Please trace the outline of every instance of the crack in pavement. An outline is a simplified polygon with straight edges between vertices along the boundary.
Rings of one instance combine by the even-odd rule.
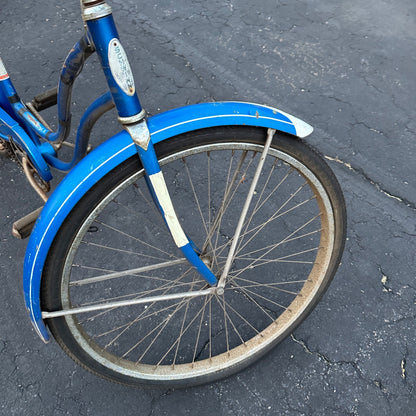
[[[166,39],[166,43],[171,45],[175,53],[184,60],[191,68],[195,73],[195,69],[205,72],[209,72],[212,75],[224,77],[236,90],[245,90],[249,89],[256,98],[265,102],[274,103],[275,99],[247,82],[247,81],[217,62],[206,56],[197,49],[176,35],[157,23],[142,12],[135,13],[135,18],[140,21],[142,29],[146,28],[153,36]]]
[[[168,44],[172,45],[175,53],[186,62],[186,67],[187,65],[202,83],[205,78],[198,74],[198,70],[207,71],[212,75],[219,74],[235,87],[237,90],[242,88],[247,89],[248,85],[247,80],[243,79],[220,64],[207,57],[187,42],[183,40],[153,21],[146,15],[140,12],[135,17],[141,21],[142,26],[145,25],[150,33],[166,39]],[[359,174],[375,187],[379,191],[388,197],[396,200],[415,210],[416,210],[416,204],[406,199],[393,194],[384,189],[383,185],[375,181],[365,173],[363,168],[354,167],[349,163],[343,161],[336,157],[325,155],[326,159],[339,163],[351,170]],[[271,103],[275,100],[267,94],[251,85],[249,90],[255,91],[254,96],[263,101]],[[362,124],[371,130],[379,134],[383,133],[368,126],[362,122],[357,123]]]
[[[142,28],[146,27],[150,34],[166,40],[164,43],[171,45],[175,54],[186,62],[186,66],[190,68],[199,81],[203,86],[205,78],[197,71],[203,71],[215,76],[219,75],[231,84],[238,90],[250,88],[250,91],[254,91],[254,97],[261,100],[265,103],[271,103],[275,100],[266,93],[251,85],[244,79],[217,62],[213,61],[187,42],[166,29],[142,12],[135,13],[136,19],[140,21]],[[354,172],[359,174],[379,191],[388,197],[397,200],[416,211],[416,204],[409,200],[393,194],[385,189],[382,184],[375,181],[365,173],[363,168],[354,167],[350,163],[342,161],[337,157],[325,155],[326,160],[334,161],[341,164]],[[363,125],[375,133],[383,135],[383,132],[372,128],[363,122],[359,120],[356,124]],[[351,104],[333,96],[327,97],[336,100],[351,106]]]
[[[175,390],[171,388],[168,388],[157,396],[152,394],[151,395],[150,408],[149,412],[147,416],[151,416],[155,414],[154,412],[155,410],[155,406],[163,397],[167,396],[173,392]]]
[[[351,165],[351,164],[340,159],[337,156],[333,157],[328,155],[324,155],[324,158],[330,161],[338,163],[342,165],[357,174],[361,176],[368,182],[375,187],[378,191],[382,193],[386,196],[399,202],[405,204],[409,208],[416,210],[416,204],[404,198],[399,197],[388,192],[387,190],[383,189],[382,184],[378,183],[374,181],[366,174],[362,168],[358,168]]]
[[[352,367],[359,379],[363,381],[367,384],[376,387],[382,394],[388,404],[390,404],[389,399],[391,394],[388,390],[383,383],[382,379],[370,379],[365,376],[356,361],[332,361],[327,357],[323,354],[317,351],[312,351],[303,340],[298,340],[292,332],[291,337],[293,341],[301,346],[308,354],[316,356],[328,366],[332,367],[335,366],[339,366],[348,365]]]

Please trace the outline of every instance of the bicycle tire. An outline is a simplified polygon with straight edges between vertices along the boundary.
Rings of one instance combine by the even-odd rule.
[[[128,385],[156,384],[174,386],[188,386],[205,383],[233,374],[254,362],[287,336],[303,321],[320,299],[334,275],[341,260],[346,235],[346,213],[344,199],[337,180],[323,159],[300,139],[279,133],[273,139],[243,230],[235,257],[227,279],[224,294],[128,306],[49,319],[47,323],[55,339],[69,356],[86,369],[109,380]],[[51,311],[110,300],[130,299],[204,288],[207,283],[183,261],[157,211],[151,202],[138,157],[132,157],[101,179],[76,205],[59,230],[48,254],[42,280],[42,309]],[[220,274],[233,233],[266,137],[266,129],[238,126],[228,126],[190,132],[158,144],[156,149],[176,211],[186,233],[202,251],[201,255],[217,276]]]

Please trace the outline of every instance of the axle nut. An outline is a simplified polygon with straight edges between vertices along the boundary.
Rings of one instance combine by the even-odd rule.
[[[217,295],[222,296],[224,293],[224,288],[222,287],[217,287],[216,292]]]

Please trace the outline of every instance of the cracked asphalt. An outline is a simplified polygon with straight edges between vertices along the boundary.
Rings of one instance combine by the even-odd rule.
[[[299,1],[263,0],[259,2],[228,0],[164,0],[154,1],[112,0],[113,7],[124,47],[129,55],[144,107],[152,114],[186,104],[216,100],[243,100],[271,105],[302,118],[316,128],[308,141],[324,155],[339,179],[345,195],[349,217],[348,239],[341,267],[326,295],[307,320],[266,357],[240,374],[216,383],[184,390],[131,389],[96,378],[74,364],[54,342],[44,345],[33,331],[24,307],[21,279],[26,242],[13,239],[10,231],[13,222],[42,204],[15,163],[1,157],[0,242],[0,303],[3,309],[0,320],[0,415],[223,415],[412,415],[416,413],[415,385],[416,381],[416,257],[416,154],[416,76],[416,3],[412,0],[354,0],[338,2],[327,0]],[[0,11],[1,55],[21,97],[27,100],[57,83],[61,61],[82,32],[78,1],[29,2],[22,0],[3,0]],[[91,60],[75,89],[73,101],[74,122],[78,121],[84,107],[105,88],[95,59]],[[105,117],[92,138],[95,145],[117,128],[114,115]],[[46,116],[53,124],[54,112],[48,110]]]

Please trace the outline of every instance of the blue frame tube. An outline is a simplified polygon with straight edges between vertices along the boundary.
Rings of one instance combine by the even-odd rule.
[[[62,68],[58,88],[58,118],[59,124],[58,131],[52,133],[46,138],[50,141],[57,141],[62,142],[67,138],[70,132],[71,122],[71,109],[70,105],[72,94],[72,88],[75,80],[82,70],[85,60],[95,51],[90,45],[88,39],[87,34],[84,34],[78,43],[76,43],[68,55]]]
[[[30,135],[35,142],[40,146],[40,142],[36,134],[47,140],[52,132],[42,124],[27,108],[23,103],[19,101],[19,102],[12,104],[12,106],[15,111],[23,120],[30,133]]]
[[[10,82],[12,87],[14,88],[1,58],[0,59],[0,67],[3,71],[0,75],[0,105],[2,109],[6,111],[9,115],[15,118],[14,112],[10,104],[8,97],[9,97],[8,93],[9,89],[8,84]]]
[[[49,168],[39,151],[37,146],[32,141],[23,128],[18,122],[7,113],[4,109],[0,108],[0,134],[1,138],[8,140],[8,137],[12,137],[13,140],[26,151],[33,164],[37,169],[40,176],[46,181],[53,179],[49,169]],[[46,144],[45,142],[42,146]]]
[[[113,108],[114,106],[110,92],[107,92],[92,103],[86,110],[81,119],[77,134],[73,158],[70,162],[64,162],[53,155],[45,152],[43,155],[48,164],[61,171],[68,171],[85,156],[91,131],[96,121],[106,112]]]
[[[181,245],[176,240],[174,234],[167,220],[166,214],[162,205],[158,197],[160,190],[155,188],[152,181],[152,177],[154,177],[161,173],[161,171],[152,142],[150,140],[147,150],[145,150],[138,146],[136,146],[146,174],[146,182],[156,206],[158,207],[164,219],[166,224],[174,239],[176,244],[190,263],[212,287],[216,285],[218,280],[211,270],[205,264],[196,252],[195,249],[195,244],[186,237]],[[182,228],[178,221],[177,223],[181,229],[180,231],[183,232]],[[177,217],[175,213],[173,217]],[[168,198],[170,198],[167,193]]]
[[[21,101],[13,84],[10,78],[8,77],[0,81],[2,96],[1,105],[15,120],[22,120],[26,132],[37,146],[40,146],[40,141],[34,131],[38,132],[47,133],[47,129],[30,113]]]
[[[112,14],[109,15],[95,20],[88,20],[87,25],[88,29],[101,62],[102,67],[115,104],[120,117],[130,117],[139,114],[142,109],[139,99],[136,92],[129,64],[119,41],[119,37]],[[120,85],[120,77],[118,77],[119,82],[117,82],[112,70],[112,65],[114,68],[114,63],[110,61],[110,57],[114,53],[120,58],[115,62],[120,70],[122,81],[128,82],[131,89],[127,90]]]
[[[59,126],[57,132],[52,132],[41,123],[26,107],[21,101],[10,79],[7,78],[1,81],[1,87],[13,111],[15,116],[21,118],[25,125],[28,134],[37,145],[41,145],[37,135],[49,141],[64,141],[68,136],[70,132],[71,120],[71,112],[70,107],[72,92],[72,87],[76,78],[80,73],[83,67],[85,61],[95,50],[90,46],[87,35],[88,34],[84,34],[78,43],[76,43],[68,55],[62,67],[58,88],[58,116]]]
[[[59,126],[57,132],[53,132],[42,124],[21,101],[9,77],[2,79],[0,83],[0,92],[1,104],[14,119],[22,121],[26,132],[29,137],[25,139],[21,138],[24,149],[30,153],[31,159],[37,161],[34,166],[39,170],[42,163],[38,161],[42,158],[54,168],[65,171],[71,169],[85,154],[90,131],[98,116],[94,118],[94,114],[109,103],[111,99],[110,95],[102,96],[88,108],[82,119],[77,133],[76,148],[71,162],[64,162],[59,160],[53,147],[48,143],[41,143],[38,136],[46,140],[62,142],[69,136],[71,124],[71,111],[70,107],[73,85],[76,78],[80,73],[86,60],[94,51],[89,42],[87,34],[84,34],[80,40],[74,46],[69,53],[62,68],[58,88],[58,116]],[[39,172],[43,179],[48,180],[52,179],[48,168],[46,174],[42,168]],[[90,127],[92,118],[94,120]]]

